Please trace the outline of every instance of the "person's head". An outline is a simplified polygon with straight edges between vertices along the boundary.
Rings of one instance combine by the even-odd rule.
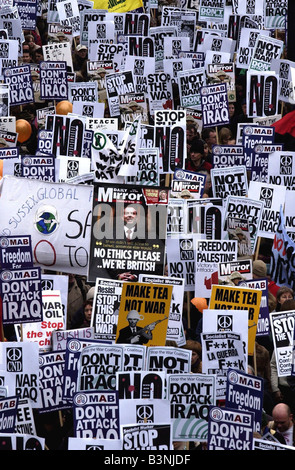
[[[24,63],[28,63],[32,62],[32,57],[29,51],[25,50],[23,52],[22,58],[22,62]]]
[[[196,137],[197,133],[197,129],[194,123],[188,123],[186,129],[186,137],[187,143],[189,143],[193,140],[192,139]]]
[[[213,147],[212,146],[217,144],[217,137],[216,130],[213,128],[204,128],[202,134],[202,139],[208,144],[209,150]]]
[[[223,127],[222,127],[219,132],[219,141],[220,145],[227,145],[232,138],[232,133],[229,128]]]
[[[293,300],[294,298],[294,293],[292,289],[290,287],[286,286],[283,286],[279,288],[276,295],[277,301],[278,303],[282,305],[286,300]]]
[[[84,312],[85,320],[90,323],[92,314],[93,302],[91,300],[87,300],[84,305]]]
[[[82,58],[86,58],[88,53],[88,48],[86,46],[82,45],[79,44],[76,48],[76,53],[78,56]]]
[[[209,170],[200,170],[198,173],[205,175],[206,177],[203,194],[207,195],[207,197],[210,193],[212,188],[212,185],[211,174]]]
[[[280,310],[281,311],[294,311],[295,309],[295,300],[293,299],[288,299],[290,300],[285,300],[282,305],[281,303]]]
[[[37,49],[34,54],[35,58],[35,62],[38,63],[39,63],[44,60],[43,52],[41,47]]]
[[[253,275],[253,279],[257,279],[266,278],[267,276],[267,267],[265,262],[261,260],[254,260],[253,262],[252,271]]]
[[[292,426],[293,422],[293,416],[290,409],[288,405],[283,403],[279,403],[274,407],[272,411],[272,415],[274,422],[275,429],[281,433],[286,431]]]
[[[139,313],[135,310],[131,310],[127,315],[127,321],[128,321],[131,328],[136,326],[138,321],[141,319]]]
[[[123,216],[124,220],[124,224],[129,227],[133,227],[137,222],[138,214],[136,208],[130,205],[125,208],[124,207],[124,212]]]
[[[191,350],[192,352],[191,361],[191,365],[194,365],[197,361],[202,359],[202,348],[201,344],[197,341],[191,340],[187,340],[185,345],[181,347],[183,348],[181,349]]]
[[[229,277],[229,279],[232,283],[233,281],[233,284],[238,285],[240,281],[245,280],[245,279],[241,274],[240,272],[234,271],[234,273],[233,271]]]
[[[228,107],[229,113],[229,117],[232,118],[234,116],[235,112],[235,104],[231,102],[232,103],[229,103]]]

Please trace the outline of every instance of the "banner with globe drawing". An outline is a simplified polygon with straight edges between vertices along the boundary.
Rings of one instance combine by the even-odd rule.
[[[216,384],[214,375],[204,374],[181,373],[168,375],[168,396],[171,406],[171,417],[173,425],[173,440],[182,441],[195,441],[206,442],[208,437],[208,421],[209,409],[211,405],[216,404]]]
[[[89,185],[78,185],[63,183],[54,183],[5,175],[1,182],[1,192],[0,205],[1,211],[0,236],[31,235],[34,264],[51,271],[58,271],[83,275],[87,275],[88,258],[90,238],[90,227],[92,208],[92,200],[93,188]]]

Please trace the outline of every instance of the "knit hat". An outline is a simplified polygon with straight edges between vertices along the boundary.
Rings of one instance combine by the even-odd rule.
[[[204,142],[200,139],[195,139],[197,140],[193,140],[190,148],[190,152],[194,152],[203,154],[204,152]]]
[[[230,280],[238,279],[242,280],[246,280],[245,279],[241,274],[240,272],[236,271],[234,271],[234,273],[233,271],[229,277]]]
[[[91,287],[87,293],[86,296],[86,300],[92,300],[94,298],[95,288],[96,287]]]
[[[253,265],[252,269],[253,275],[257,276],[259,278],[263,278],[267,277],[267,268],[265,262],[261,260],[255,260],[254,262],[253,260]]]
[[[191,300],[191,302],[199,311],[199,312],[203,313],[203,310],[208,308],[207,302],[205,298],[201,298],[197,297]]]

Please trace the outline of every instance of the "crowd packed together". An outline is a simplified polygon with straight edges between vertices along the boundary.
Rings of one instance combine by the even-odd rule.
[[[193,451],[223,449],[295,449],[295,376],[293,360],[293,342],[295,310],[293,200],[295,167],[293,62],[286,46],[287,2],[226,0],[117,2],[93,0],[0,1],[0,173],[0,270],[1,319],[0,326],[0,449],[70,450],[75,449]],[[155,237],[150,231],[153,206],[160,209]],[[234,405],[230,401],[235,385],[230,379],[236,371],[238,384]],[[126,364],[135,354],[143,361],[127,368]],[[150,377],[151,370],[165,386],[163,391]],[[122,234],[115,231],[112,221],[123,224]],[[243,214],[230,208],[244,206]],[[142,393],[134,393],[142,380]],[[246,405],[256,400],[257,407]],[[247,419],[253,420],[250,432]]]

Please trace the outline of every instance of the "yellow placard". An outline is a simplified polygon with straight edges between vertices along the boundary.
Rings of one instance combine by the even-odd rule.
[[[143,4],[142,0],[94,0],[93,10],[94,9],[98,9],[107,10],[108,12],[117,13],[121,13],[136,10],[136,9],[143,8]]]
[[[173,286],[167,285],[148,283],[140,283],[124,282],[122,289],[116,335],[116,343],[121,344],[127,344],[151,346],[165,346],[166,338]]]
[[[248,319],[248,353],[251,357],[254,354],[255,340],[261,303],[262,291],[254,289],[236,286],[216,285],[212,286],[209,308],[218,310],[222,309],[229,310],[248,310],[249,314]]]

